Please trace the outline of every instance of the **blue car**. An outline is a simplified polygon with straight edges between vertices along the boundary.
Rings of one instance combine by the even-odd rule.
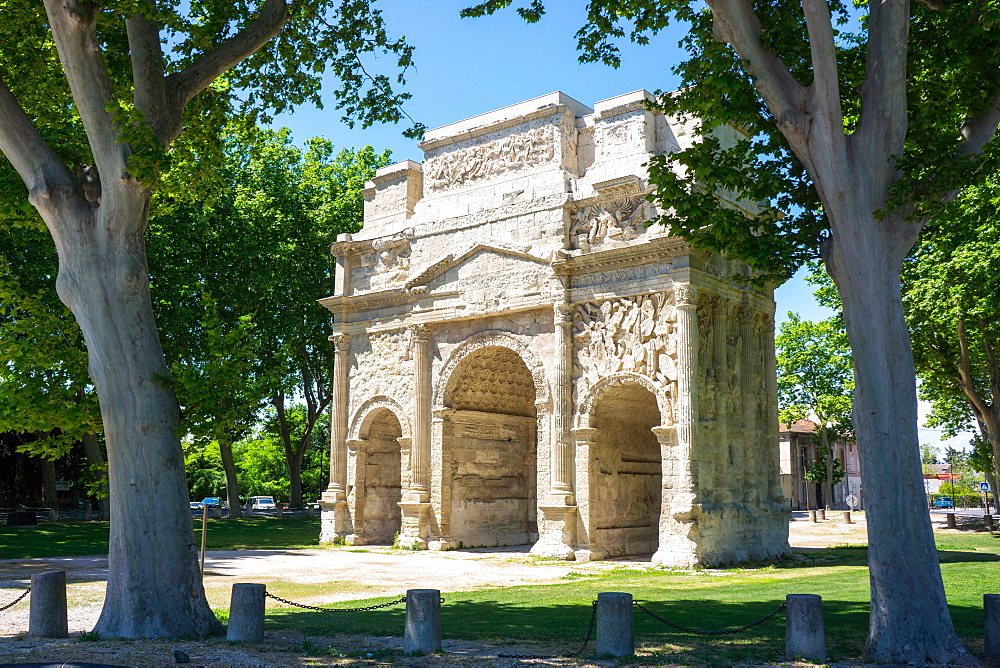
[[[940,497],[935,500],[933,504],[935,508],[954,508],[954,503],[950,497]]]

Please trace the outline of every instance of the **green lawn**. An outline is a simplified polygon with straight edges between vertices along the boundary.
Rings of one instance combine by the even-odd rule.
[[[685,574],[653,569],[616,571],[600,576],[572,575],[565,584],[519,587],[446,594],[442,610],[442,636],[457,639],[503,639],[548,644],[547,650],[578,650],[591,614],[593,600],[601,591],[624,591],[645,602],[652,612],[678,625],[709,631],[740,626],[765,616],[791,593],[810,593],[823,595],[826,630],[831,661],[859,660],[867,631],[869,598],[865,547],[843,547],[810,551],[801,559],[759,568]],[[743,661],[758,663],[781,660],[784,648],[784,613],[759,626],[734,636],[710,637],[674,631],[635,609],[635,636],[643,663],[670,663],[727,664]],[[957,631],[974,652],[982,654],[982,594],[1000,592],[1000,538],[984,534],[962,536],[946,535],[939,541],[942,570]],[[403,625],[403,605],[385,610],[339,614],[268,608],[268,625],[274,629],[291,629],[318,636],[345,634],[401,635]],[[271,590],[281,596],[280,586],[272,585]],[[587,651],[593,655],[593,641]]]
[[[513,587],[446,594],[442,612],[442,631],[445,638],[478,640],[501,639],[542,644],[544,652],[578,650],[599,591],[626,591],[647,604],[650,610],[674,623],[691,628],[714,630],[746,624],[772,611],[788,593],[815,593],[823,596],[830,661],[851,661],[860,658],[868,624],[868,582],[865,547],[837,547],[799,552],[794,559],[752,568],[678,573],[651,568],[619,569],[594,576],[588,571],[571,572],[563,584]],[[674,663],[725,664],[744,661],[763,663],[782,659],[784,637],[783,613],[752,630],[733,636],[709,637],[674,631],[636,610],[635,633],[643,663]],[[938,534],[939,557],[955,624],[964,641],[976,653],[982,656],[982,594],[1000,592],[1000,536],[983,533]],[[22,528],[0,527],[0,558],[46,557],[105,554],[107,547],[107,524],[69,522]],[[208,547],[212,549],[316,547],[320,520],[301,518],[256,518],[242,521],[209,520]],[[342,634],[401,635],[403,624],[403,606],[370,612],[328,613],[268,607],[270,629],[292,629],[308,635],[327,636]],[[268,589],[293,600],[309,594],[309,585],[298,583],[273,583]],[[328,584],[314,586],[318,594]],[[342,606],[364,604],[360,600]]]
[[[0,559],[105,555],[108,550],[108,522],[44,522],[35,527],[12,527],[0,526]],[[317,547],[321,520],[299,517],[274,518],[256,517],[242,520],[208,520],[207,549],[215,550]],[[196,542],[200,545],[201,518],[197,518],[194,522]]]

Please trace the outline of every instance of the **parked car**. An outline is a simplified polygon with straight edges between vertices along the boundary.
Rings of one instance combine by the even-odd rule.
[[[201,502],[202,505],[211,508],[218,506],[224,508],[228,508],[228,504],[219,497],[205,497]]]
[[[949,497],[940,497],[935,500],[934,505],[935,508],[954,508],[953,500]]]
[[[276,504],[272,496],[255,496],[250,498],[251,504],[251,509],[256,510],[276,510]]]
[[[198,501],[191,501],[190,504],[190,509],[193,510],[202,510],[203,505],[202,502]]]

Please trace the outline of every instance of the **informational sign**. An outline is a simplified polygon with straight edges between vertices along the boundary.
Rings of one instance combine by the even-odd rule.
[[[859,504],[859,500],[857,496],[853,494],[851,494],[846,497],[845,501],[851,509],[851,510],[855,510]]]
[[[55,483],[55,487],[57,491],[71,491],[71,481],[61,481],[57,480]]]
[[[979,485],[981,491],[984,492],[988,492],[990,491],[989,484],[986,482],[981,482]]]

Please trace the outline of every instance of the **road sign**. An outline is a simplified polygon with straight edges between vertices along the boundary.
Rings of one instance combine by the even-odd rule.
[[[979,485],[981,491],[984,492],[988,492],[989,490],[989,484],[986,482],[981,482]]]
[[[852,510],[856,509],[859,504],[859,500],[857,496],[853,494],[851,494],[846,497],[845,501],[849,506]]]

